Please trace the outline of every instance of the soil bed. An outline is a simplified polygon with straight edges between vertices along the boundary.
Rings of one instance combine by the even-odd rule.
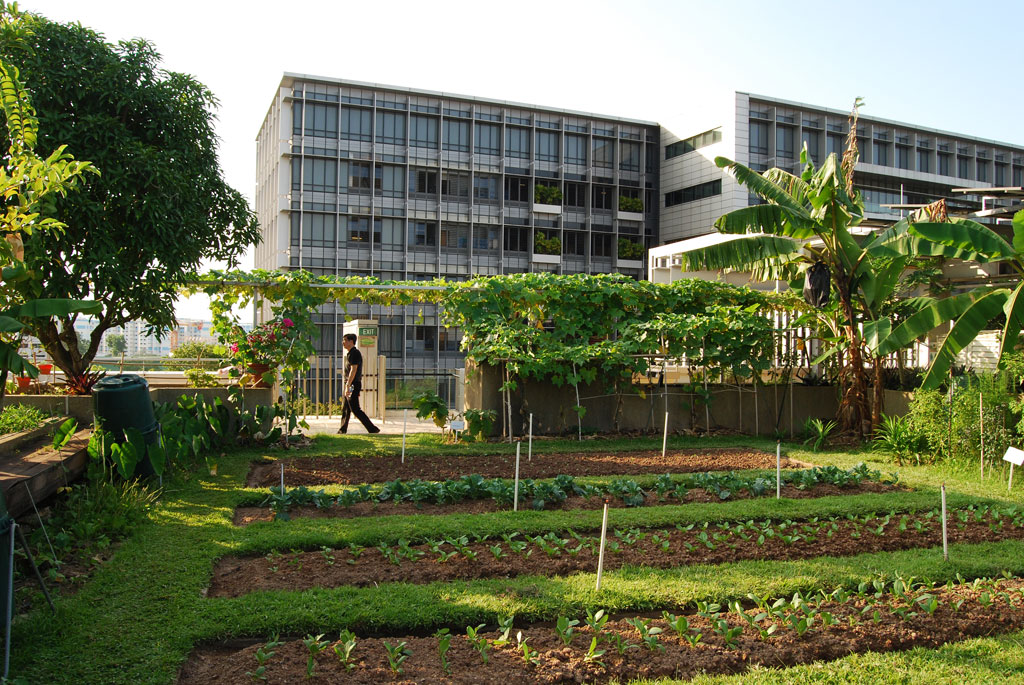
[[[918,646],[935,648],[950,642],[1019,629],[1024,617],[1021,595],[1024,582],[1015,579],[973,587],[969,584],[948,588],[921,588],[896,596],[890,593],[863,593],[848,599],[788,604],[784,608],[747,610],[744,618],[734,611],[687,616],[689,626],[681,628],[684,638],[664,618],[652,618],[647,627],[660,629],[651,648],[643,645],[638,627],[623,620],[606,622],[598,636],[596,663],[584,659],[595,633],[581,621],[567,646],[549,624],[523,628],[522,635],[535,655],[528,664],[517,642],[518,627],[511,629],[506,646],[494,645],[503,636],[495,631],[479,635],[490,644],[486,665],[467,637],[455,628],[447,656],[451,673],[442,672],[437,638],[408,636],[386,639],[393,646],[404,642],[411,653],[402,665],[403,673],[397,676],[389,668],[383,639],[359,638],[351,654],[352,670],[347,670],[332,649],[334,635],[329,636],[323,650],[314,657],[314,676],[321,682],[370,683],[389,682],[511,684],[627,681],[636,678],[691,678],[702,671],[711,674],[741,673],[754,666],[783,667],[837,659],[853,653],[902,651]],[[197,648],[181,672],[179,684],[252,683],[249,673],[257,669],[256,653],[261,643],[240,649],[214,646]],[[297,639],[275,646],[263,673],[268,683],[306,683],[308,650]],[[796,628],[800,618],[814,614],[812,626],[799,636]],[[727,647],[721,623],[724,619],[727,629],[742,628]],[[631,645],[621,655],[613,642],[617,638]],[[773,635],[760,637],[771,628]]]
[[[515,454],[461,456],[443,455],[407,456],[403,465],[400,455],[384,455],[369,457],[303,457],[284,460],[285,486],[376,483],[400,478],[405,479],[443,480],[469,474],[478,474],[486,478],[511,477],[514,470]],[[561,474],[580,476],[628,475],[771,469],[776,467],[775,454],[747,448],[723,448],[668,452],[663,459],[660,451],[561,453],[534,454],[531,462],[527,460],[525,454],[521,456],[521,478],[551,478]],[[280,482],[280,462],[253,463],[245,486],[252,488],[278,486]],[[806,468],[812,465],[783,457],[782,468]]]
[[[251,592],[271,590],[304,590],[317,587],[366,586],[389,582],[422,583],[531,575],[555,576],[596,571],[599,541],[595,533],[556,535],[552,533],[540,538],[509,537],[470,542],[467,537],[423,544],[342,549],[282,554],[273,552],[261,557],[225,556],[215,564],[208,597],[237,597]],[[933,547],[942,544],[941,524],[934,512],[926,514],[832,518],[810,522],[756,522],[650,529],[609,530],[605,567],[608,571],[628,565],[667,568],[745,560],[798,560],[826,555],[836,557],[876,552]],[[1015,510],[1012,518],[961,510],[950,513],[949,543],[974,543],[1024,538],[1024,515]]]
[[[290,518],[357,518],[367,516],[419,515],[443,515],[459,513],[488,513],[507,510],[511,507],[501,507],[492,499],[445,504],[422,503],[418,506],[411,502],[361,502],[348,507],[337,505],[325,508],[306,506],[289,509],[287,513]],[[782,497],[794,499],[885,492],[904,489],[898,486],[869,481],[864,481],[859,484],[843,487],[827,484],[822,484],[802,490],[792,485],[785,485],[781,490]],[[268,507],[237,507],[233,520],[235,525],[244,526],[254,523],[274,520],[274,512]],[[717,496],[700,489],[690,489],[683,502],[659,500],[652,493],[647,496],[645,507],[663,503],[679,504],[692,503],[715,503],[723,501]],[[603,505],[603,497],[569,497],[560,506],[546,505],[545,510],[601,509]],[[749,492],[741,490],[733,493],[728,500],[753,498]],[[616,499],[609,505],[613,508],[625,508],[624,501]],[[769,496],[775,497],[774,488]]]

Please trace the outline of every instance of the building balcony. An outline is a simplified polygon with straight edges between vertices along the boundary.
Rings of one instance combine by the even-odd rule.
[[[561,255],[556,255],[533,253],[530,260],[535,263],[552,264],[559,264],[561,260]]]
[[[535,213],[560,215],[562,212],[562,206],[560,205],[533,203],[532,210]]]
[[[629,221],[642,222],[644,218],[644,214],[642,212],[638,212],[618,211],[617,218],[621,221]]]

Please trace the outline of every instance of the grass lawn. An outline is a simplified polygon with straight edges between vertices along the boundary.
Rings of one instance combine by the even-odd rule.
[[[534,576],[448,583],[256,593],[233,599],[207,599],[203,596],[215,559],[227,554],[343,546],[349,542],[365,545],[473,532],[546,531],[600,526],[599,511],[533,512],[435,516],[394,516],[371,519],[300,519],[235,527],[231,522],[234,507],[255,497],[243,484],[251,461],[265,454],[249,450],[224,455],[216,477],[202,473],[170,483],[153,513],[76,594],[57,599],[57,616],[41,609],[17,620],[14,628],[12,674],[32,683],[172,683],[194,644],[238,637],[298,636],[321,633],[332,637],[345,627],[362,634],[426,633],[445,626],[460,634],[466,625],[495,624],[501,616],[547,620],[597,607],[613,610],[681,609],[697,600],[723,601],[755,593],[779,596],[900,574],[941,581],[963,576],[993,576],[1004,570],[1024,575],[1024,542],[1012,541],[951,547],[951,561],[943,562],[941,550],[929,549],[788,562],[745,562],[664,570],[626,568],[605,574],[602,592],[595,592],[593,572],[560,579]],[[800,500],[758,499],[614,511],[614,526],[660,525],[684,521],[803,517],[837,513],[929,509],[939,505],[938,485],[946,483],[951,507],[981,500],[1022,503],[1021,489],[1008,496],[1005,478],[950,473],[934,467],[897,467],[869,452],[856,450],[813,453],[788,443],[783,452],[803,461],[849,467],[861,461],[885,472],[896,471],[912,491]],[[941,649],[853,656],[830,663],[780,670],[759,670],[729,678],[701,678],[695,682],[840,682],[887,683],[924,682],[1024,682],[1024,631],[949,645]],[[361,455],[400,451],[401,437],[323,436],[294,456]],[[534,454],[552,451],[661,449],[661,437],[647,439],[534,441]],[[670,440],[670,448],[753,446],[774,452],[775,442],[743,437]],[[407,454],[442,453],[456,455],[480,454],[481,446],[441,446],[437,434],[411,437]],[[510,444],[483,447],[488,453],[516,451]]]

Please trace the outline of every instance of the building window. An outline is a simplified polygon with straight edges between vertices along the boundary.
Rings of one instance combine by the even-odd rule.
[[[620,170],[624,171],[639,172],[641,153],[639,143],[627,142],[620,142]]]
[[[409,247],[436,247],[437,243],[437,230],[436,223],[421,221],[414,221],[409,223]]]
[[[581,256],[585,256],[586,252],[586,247],[587,233],[579,231],[567,231],[562,232],[562,252],[564,255]]]
[[[530,130],[523,128],[513,127],[509,126],[506,130],[505,153],[505,157],[530,159]]]
[[[475,201],[485,203],[494,203],[498,201],[498,193],[497,189],[498,177],[493,175],[479,174],[474,176],[473,183],[474,188],[473,195]]]
[[[371,111],[357,108],[343,107],[340,109],[341,131],[340,137],[345,140],[369,142],[371,139]]]
[[[612,205],[614,190],[613,186],[598,185],[594,184],[592,192],[592,209],[596,211],[606,210],[609,211],[612,209]]]
[[[882,166],[889,166],[890,164],[888,153],[889,151],[889,143],[885,141],[873,141],[872,158],[871,163]]]
[[[1007,183],[1007,164],[997,162],[995,165],[995,176],[994,183],[996,187],[1004,187]]]
[[[1014,165],[1012,169],[1012,185],[1019,187],[1024,186],[1024,167]]]
[[[525,203],[530,201],[529,190],[529,178],[510,176],[505,176],[504,189],[505,201],[510,202],[518,202]]]
[[[963,179],[969,179],[969,161],[967,157],[957,156],[957,177]]]
[[[924,173],[931,173],[931,151],[926,149],[917,149],[917,171]]]
[[[947,153],[939,153],[937,156],[938,164],[938,168],[937,170],[938,174],[945,176],[951,176],[951,155]]]
[[[306,103],[304,115],[304,134],[310,136],[337,138],[338,130],[338,109],[336,105],[332,105],[316,103]]]
[[[348,233],[347,238],[350,243],[363,244],[368,245],[370,237],[369,232],[369,218],[365,217],[349,217],[348,222]]]
[[[378,111],[376,115],[376,142],[385,144],[404,145],[406,140],[405,123],[405,114],[392,112],[386,112]]]
[[[819,147],[820,133],[817,131],[804,129],[801,134],[801,151],[805,146],[808,150],[811,161],[816,163],[821,159],[819,155]]]
[[[442,224],[441,229],[441,247],[451,249],[456,249],[463,250],[467,248],[469,240],[469,229],[467,225]]]
[[[840,135],[827,134],[827,147],[826,154],[829,155],[835,154],[840,157],[843,156],[845,149],[845,138]]]
[[[794,144],[795,146],[794,135],[794,130],[792,127],[776,125],[776,156],[792,160],[795,156]]]
[[[431,170],[411,168],[409,171],[409,194],[430,195],[436,195],[437,191],[437,172]]]
[[[394,249],[402,246],[402,241],[404,222],[400,219],[384,219],[378,218],[374,220],[374,242],[382,247]]]
[[[443,150],[459,152],[469,152],[470,147],[469,130],[470,122],[456,120],[446,119],[443,126],[444,133],[443,142]]]
[[[468,201],[470,193],[470,177],[468,172],[450,171],[446,170],[442,172],[441,187],[442,199],[449,201]]]
[[[983,182],[988,182],[988,164],[987,160],[982,160],[980,159],[976,161],[976,180]]]
[[[585,166],[588,164],[587,149],[587,137],[568,134],[565,137],[565,163]]]
[[[601,138],[593,138],[593,166],[596,168],[604,168],[611,169],[614,165],[614,141]]]
[[[432,326],[420,325],[422,326],[408,326],[407,331],[406,349],[408,353],[424,352],[433,352],[436,347],[436,328]]]
[[[332,248],[336,246],[336,216],[331,214],[306,213],[302,213],[302,246],[309,247]]]
[[[374,172],[375,176],[374,183],[375,194],[379,196],[390,197],[404,197],[405,193],[404,182],[405,171],[403,167],[388,165],[375,166]]]
[[[530,248],[529,242],[530,234],[530,229],[508,226],[504,227],[504,250],[508,252],[527,252]]]
[[[499,228],[491,227],[473,226],[473,251],[497,252],[499,248]]]
[[[410,121],[409,142],[410,146],[415,147],[428,148],[437,150],[438,144],[438,122],[436,118],[419,115],[410,115]]]
[[[367,162],[350,162],[348,165],[348,190],[352,193],[368,193],[370,190],[370,164]]]
[[[537,130],[536,133],[536,159],[540,161],[559,162],[559,154],[558,133]]]
[[[292,189],[316,192],[337,193],[337,161],[333,160],[313,158],[303,158],[300,165],[299,159],[292,159]]]
[[[564,187],[563,203],[567,207],[586,208],[586,200],[587,188],[586,184],[579,183],[565,182]]]
[[[475,139],[475,154],[494,155],[500,155],[500,128],[496,125],[490,124],[474,123]]]
[[[721,180],[717,180],[670,192],[665,195],[665,206],[669,207],[699,200],[721,194]]]
[[[769,132],[767,123],[751,121],[749,125],[749,134],[750,138],[749,145],[749,150],[751,154],[769,155],[768,138]]]
[[[908,170],[910,169],[910,148],[898,144],[895,149],[895,164],[896,168]]]
[[[594,233],[591,237],[592,248],[591,253],[591,257],[612,257],[612,234]]]

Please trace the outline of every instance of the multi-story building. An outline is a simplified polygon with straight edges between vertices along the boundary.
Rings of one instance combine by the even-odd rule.
[[[306,269],[319,274],[370,275],[389,280],[465,279],[473,275],[539,271],[563,273],[621,273],[666,282],[680,277],[670,258],[680,241],[715,233],[714,221],[724,213],[760,201],[714,164],[715,156],[725,156],[759,170],[777,167],[799,173],[799,156],[805,142],[815,163],[845,148],[850,113],[740,92],[725,98],[693,98],[683,115],[660,124],[546,107],[336,79],[285,74],[259,133],[256,203],[264,238],[256,253],[256,266],[267,269]],[[926,204],[945,197],[952,211],[968,212],[999,203],[983,199],[984,188],[1024,185],[1024,148],[862,115],[857,130],[860,153],[855,179],[865,199],[868,223],[881,226],[900,217],[900,205]],[[339,363],[342,322],[352,318],[372,318],[380,322],[379,352],[388,357],[390,373],[461,367],[458,331],[443,328],[432,307],[377,307],[353,303],[345,312],[330,304],[317,313],[321,334],[315,344],[327,367]],[[955,188],[978,188],[977,195],[950,192]]]
[[[387,280],[467,279],[471,276],[528,272],[585,273],[622,272],[641,279],[646,249],[657,243],[659,129],[656,123],[488,99],[286,73],[259,132],[256,204],[264,239],[256,251],[257,268],[306,269],[319,274],[375,276]],[[380,322],[379,350],[392,370],[460,368],[459,332],[442,328],[432,307],[382,307],[354,304],[345,312],[330,304],[317,313],[322,334],[315,344],[321,356],[335,358],[340,354],[342,324],[346,318],[373,318]]]
[[[726,99],[705,101],[669,129],[662,127],[663,160],[661,166],[662,204],[659,236],[663,245],[649,253],[649,279],[665,283],[679,277],[679,266],[673,267],[672,255],[687,248],[687,239],[712,240],[713,223],[720,215],[761,201],[715,165],[715,156],[723,156],[760,171],[774,167],[800,174],[800,153],[806,143],[812,160],[818,165],[831,153],[843,154],[849,129],[849,112],[738,92]],[[968,214],[985,208],[988,217],[975,216],[976,220],[991,223],[1008,220],[1006,212],[1000,220],[997,206],[1007,204],[1002,198],[986,197],[986,189],[1024,186],[1024,147],[877,118],[861,113],[857,127],[859,160],[853,177],[865,203],[865,225],[880,226],[897,221],[909,206],[927,204],[945,197],[950,213]],[[977,189],[977,193],[951,192],[964,188]]]

